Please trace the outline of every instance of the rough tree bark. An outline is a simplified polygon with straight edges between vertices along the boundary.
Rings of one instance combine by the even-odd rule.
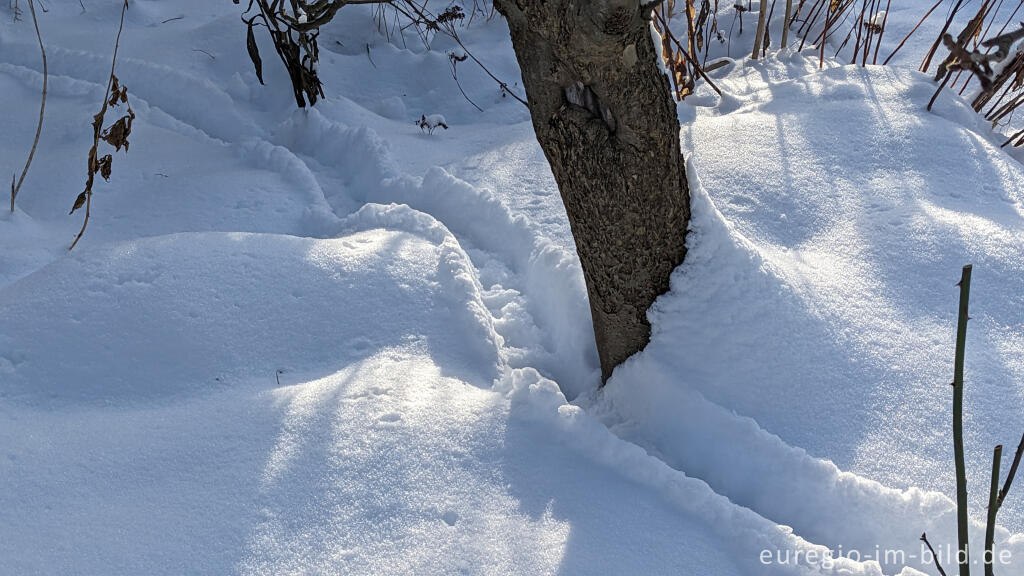
[[[678,120],[667,77],[661,73],[649,27],[653,4],[642,5],[635,0],[495,0],[495,6],[506,18],[524,82],[536,136],[550,164],[565,205],[587,286],[604,383],[615,367],[647,344],[651,334],[646,312],[657,296],[668,290],[670,273],[684,260],[686,231],[690,215],[688,187],[680,148]]]

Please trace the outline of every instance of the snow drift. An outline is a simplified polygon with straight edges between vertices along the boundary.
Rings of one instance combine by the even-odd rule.
[[[986,127],[956,99],[941,98],[933,115],[922,110],[932,85],[907,71],[817,65],[789,52],[756,64],[734,63],[716,72],[725,97],[703,89],[680,108],[694,197],[690,255],[651,314],[653,345],[619,369],[601,393],[584,286],[565,215],[525,111],[479,70],[459,68],[462,89],[486,110],[477,112],[451,83],[443,39],[427,51],[376,35],[370,13],[355,7],[320,40],[327,97],[314,111],[294,112],[284,72],[267,60],[265,88],[250,70],[236,5],[194,1],[131,3],[118,70],[138,114],[131,154],[117,160],[113,179],[98,189],[91,228],[73,254],[64,251],[79,223],[64,216],[81,183],[91,115],[103,89],[118,2],[53,5],[40,21],[51,52],[50,101],[39,152],[13,214],[0,215],[0,574],[410,574],[915,574],[932,569],[917,556],[898,563],[871,557],[877,547],[918,553],[921,530],[946,541],[953,530],[946,413],[957,270],[975,263],[974,316],[968,346],[970,469],[982,471],[991,444],[1012,441],[1023,423],[1021,166],[994,146]],[[34,36],[24,24],[0,18],[0,103],[8,110],[33,109],[41,81]],[[469,27],[465,38],[500,78],[519,78],[504,25],[497,19]],[[1024,558],[1019,490],[1005,504],[996,547],[1012,552],[1011,574]],[[30,113],[0,118],[0,158],[20,158],[35,128]],[[442,113],[451,129],[424,135],[413,121]],[[862,558],[822,559],[856,549]]]

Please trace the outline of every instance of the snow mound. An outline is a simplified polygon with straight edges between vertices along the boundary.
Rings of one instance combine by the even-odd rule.
[[[934,491],[953,494],[950,420],[952,357],[960,266],[975,264],[967,354],[966,433],[978,545],[992,445],[1015,444],[1024,423],[1024,300],[1019,283],[1024,274],[1024,168],[994,145],[989,132],[956,100],[940,98],[932,115],[923,109],[934,88],[921,74],[888,68],[838,67],[799,75],[791,81],[772,81],[779,68],[799,66],[803,58],[795,54],[780,61],[744,65],[722,84],[732,96],[722,108],[692,109],[696,121],[682,134],[691,166],[694,217],[687,260],[673,275],[672,290],[651,309],[652,345],[616,372],[600,408],[621,436],[645,446],[674,467],[707,481],[715,490],[818,543],[862,550],[889,545],[911,552],[924,529],[940,543],[955,542],[953,502]],[[1016,532],[1022,530],[1021,494],[1001,510],[1000,519]],[[1022,562],[1024,538],[1002,529],[996,539]]]
[[[467,275],[468,258],[437,233],[427,239],[415,233],[366,227],[361,231],[337,239],[319,240],[272,235],[207,233],[171,235],[118,244],[106,248],[77,252],[0,290],[0,397],[37,404],[57,402],[128,403],[213,389],[244,378],[258,377],[272,380],[276,370],[333,371],[372,350],[414,342],[448,359],[446,367],[485,382],[498,376],[497,344],[487,316],[464,312],[480,309],[479,294]]]
[[[621,440],[576,407],[569,406],[557,385],[532,369],[505,370],[494,391],[488,390],[500,368],[499,345],[468,258],[449,231],[432,217],[401,205],[368,205],[342,222],[347,233],[329,241],[268,234],[187,233],[145,239],[75,252],[0,290],[2,385],[0,476],[6,479],[0,507],[18,523],[0,539],[4,568],[16,572],[283,574],[338,572],[349,574],[623,572],[642,566],[650,573],[675,573],[683,567],[732,576],[758,568],[762,549],[824,550],[745,510]],[[879,576],[878,567],[842,560],[835,564],[853,574]],[[803,567],[774,567],[769,573],[804,574]]]

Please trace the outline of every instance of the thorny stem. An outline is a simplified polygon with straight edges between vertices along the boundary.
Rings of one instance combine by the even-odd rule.
[[[969,319],[968,308],[972,265],[963,266],[961,282],[959,283],[960,293],[954,368],[953,433],[957,494],[958,534],[960,569],[960,576],[970,576],[968,523],[968,497],[966,471],[964,457],[963,426],[962,416],[964,389],[964,364],[967,323]]]
[[[1022,435],[1021,441],[1018,447],[1013,461],[1002,489],[998,497],[997,506],[1001,507],[1006,496],[1011,486],[1018,468],[1020,464],[1021,460],[1024,455],[1024,435]]]
[[[999,484],[999,474],[1002,452],[1002,445],[997,445],[994,450],[993,457],[989,502],[987,516],[987,523],[984,548],[985,552],[984,557],[985,572],[986,576],[994,576],[992,564],[993,556],[993,547],[996,517],[999,506],[998,502]]]

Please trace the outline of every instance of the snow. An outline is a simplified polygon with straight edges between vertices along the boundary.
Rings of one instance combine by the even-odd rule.
[[[652,345],[623,365],[601,391],[586,293],[568,222],[525,108],[468,61],[457,70],[471,105],[451,78],[447,52],[462,49],[438,35],[428,51],[412,31],[380,35],[367,8],[349,5],[319,39],[326,98],[312,110],[296,111],[284,71],[263,34],[258,34],[267,86],[260,86],[248,60],[238,6],[231,3],[134,1],[129,7],[117,70],[137,114],[130,153],[115,153],[113,178],[97,184],[90,227],[74,252],[65,250],[82,222],[66,213],[83,184],[91,118],[101,101],[120,4],[112,0],[52,5],[39,21],[49,57],[49,101],[39,151],[14,211],[0,216],[0,574],[766,574],[932,574],[917,539],[924,530],[940,551],[954,541],[949,388],[959,266],[975,264],[967,353],[966,430],[974,545],[980,546],[989,449],[997,443],[1014,446],[1024,425],[1023,168],[964,101],[947,94],[925,113],[934,85],[914,68],[914,41],[896,58],[901,66],[858,68],[788,50],[755,62],[736,60],[712,73],[723,97],[704,86],[678,107],[694,205],[687,259],[650,313]],[[0,169],[18,170],[33,136],[42,77],[33,31],[0,13]],[[478,15],[462,39],[517,94],[523,93],[505,25]],[[1024,561],[1024,491],[1014,489],[1001,510],[996,548],[1012,556],[996,573],[1016,574]],[[889,10],[883,56],[919,18],[919,2]],[[414,123],[437,117],[451,129],[425,134]],[[732,54],[748,53],[753,33],[733,39]],[[903,561],[874,557],[879,548],[907,553]],[[803,560],[764,563],[765,552]]]
[[[910,550],[922,530],[955,540],[953,503],[927,490],[953,494],[948,423],[957,291],[953,287],[963,263],[976,265],[967,351],[967,439],[970,471],[988,471],[991,446],[1016,443],[1014,431],[1024,428],[1020,279],[1024,232],[1024,168],[998,149],[998,141],[961,101],[941,97],[933,115],[919,112],[934,90],[919,74],[893,68],[834,67],[819,73],[816,60],[789,54],[771,62],[742,64],[721,86],[728,96],[717,107],[690,109],[697,119],[682,134],[697,192],[689,260],[673,275],[673,288],[649,313],[655,330],[652,344],[618,371],[603,397],[606,423],[678,468],[706,480],[716,491],[781,523],[813,541],[866,549],[885,541]],[[987,503],[987,473],[977,475],[970,494],[978,522]],[[1001,521],[1020,530],[1021,507],[1001,510]],[[822,509],[843,510],[844,523],[822,522]],[[761,78],[793,77],[801,64],[807,75],[766,83]],[[984,533],[977,523],[976,544]]]

